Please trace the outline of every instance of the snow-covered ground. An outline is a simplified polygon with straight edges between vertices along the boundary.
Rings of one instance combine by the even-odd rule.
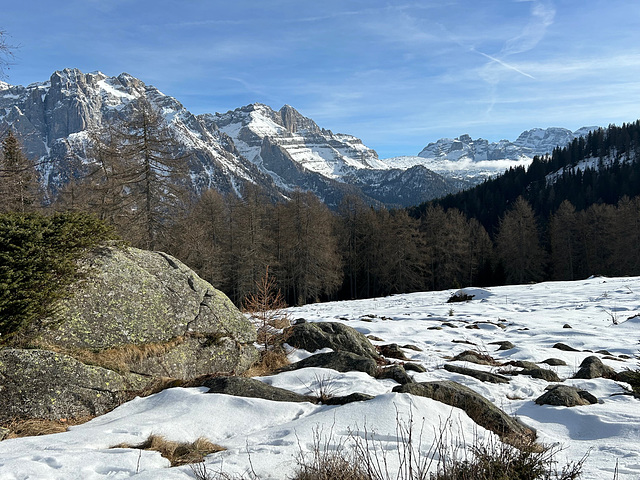
[[[588,453],[583,478],[589,480],[613,479],[617,461],[620,479],[640,479],[640,401],[628,395],[612,395],[623,392],[625,386],[609,379],[570,380],[584,358],[594,354],[616,370],[637,368],[640,331],[640,278],[595,278],[582,281],[545,283],[471,290],[476,299],[463,303],[445,303],[454,291],[409,294],[375,299],[310,305],[290,310],[293,317],[314,321],[342,321],[363,333],[384,339],[384,343],[410,344],[423,350],[404,349],[406,356],[428,368],[426,373],[411,373],[416,381],[451,379],[469,386],[537,431],[540,442],[562,446],[557,461],[578,460]],[[396,384],[393,380],[376,380],[363,373],[342,373],[315,367],[262,378],[266,383],[310,395],[321,384],[330,384],[334,395],[362,392],[378,396],[373,400],[341,406],[326,406],[307,403],[283,403],[206,393],[204,388],[173,388],[146,398],[138,398],[103,416],[61,434],[0,441],[0,479],[180,479],[195,478],[190,466],[173,467],[156,452],[108,448],[121,443],[139,444],[153,433],[177,441],[193,441],[201,435],[229,450],[206,457],[208,471],[241,474],[252,466],[261,478],[284,479],[291,475],[297,453],[311,450],[314,433],[319,431],[337,444],[366,429],[393,462],[397,418],[407,421],[412,414],[415,426],[423,431],[422,444],[426,450],[443,424],[452,422],[451,434],[469,441],[487,434],[459,410],[431,400],[390,392]],[[502,361],[525,360],[540,362],[552,357],[564,360],[568,366],[551,367],[568,384],[580,386],[599,398],[599,404],[569,408],[536,405],[533,400],[542,394],[548,382],[526,376],[514,376],[508,384],[493,385],[442,369],[447,359],[469,348],[489,354]],[[500,351],[493,342],[509,340],[516,348]],[[580,350],[576,352],[552,348],[560,342]],[[309,354],[298,350],[291,355],[295,359]],[[496,371],[500,367],[465,366]],[[606,349],[611,355],[595,352]]]

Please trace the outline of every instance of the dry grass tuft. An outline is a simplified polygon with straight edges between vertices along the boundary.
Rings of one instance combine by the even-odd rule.
[[[132,364],[142,361],[148,358],[163,355],[185,341],[185,337],[177,337],[167,342],[136,345],[131,344],[98,351],[84,350],[75,350],[67,353],[83,363],[98,366],[120,372],[128,372]]]
[[[67,431],[68,427],[85,423],[93,418],[89,416],[80,418],[53,420],[33,418],[29,419],[15,419],[2,425],[1,426],[9,431],[3,439],[18,438],[32,436],[39,436],[60,433]]]
[[[274,372],[290,363],[284,350],[280,349],[276,350],[270,350],[261,352],[261,356],[259,361],[243,374],[244,377],[264,376],[273,374]]]
[[[121,444],[117,445],[111,448],[131,448],[143,450],[156,451],[169,460],[172,467],[177,466],[202,462],[207,455],[225,450],[225,448],[212,443],[208,439],[201,437],[190,443],[183,443],[168,440],[161,436],[157,435],[151,435],[146,441],[139,445]]]
[[[92,365],[123,373],[129,372],[131,365],[151,357],[163,355],[185,341],[186,336],[178,336],[166,342],[158,343],[138,344],[131,344],[114,347],[102,350],[82,349],[78,348],[70,349],[44,342],[32,342],[28,344],[28,348],[39,348],[70,356],[83,363],[88,365]]]

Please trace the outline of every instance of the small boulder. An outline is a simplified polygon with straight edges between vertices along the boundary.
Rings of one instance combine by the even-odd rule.
[[[363,401],[367,401],[375,398],[374,396],[362,393],[357,392],[344,396],[336,397],[332,397],[327,399],[323,401],[323,404],[328,405],[344,405],[355,402]]]
[[[501,375],[495,374],[489,372],[485,372],[480,370],[472,369],[449,364],[445,364],[444,369],[451,372],[460,374],[470,376],[479,380],[485,382],[500,384],[509,383],[509,379]]]
[[[382,379],[391,379],[401,384],[413,383],[413,379],[409,376],[404,367],[400,365],[392,365],[392,366],[381,368],[375,378]]]
[[[470,350],[465,350],[453,358],[452,361],[462,361],[474,363],[482,365],[499,365],[499,363],[489,355]]]
[[[391,358],[403,360],[409,360],[404,353],[398,345],[394,343],[394,344],[379,345],[377,348],[378,352],[383,356],[387,358]]]
[[[286,402],[308,402],[317,403],[317,399],[312,397],[298,394],[285,389],[272,386],[251,378],[232,376],[227,376],[223,377],[214,377],[208,378],[199,384],[210,389],[207,393],[216,393],[242,397],[259,398],[273,401]]]
[[[535,400],[535,404],[542,405],[564,406],[569,407],[594,404],[598,402],[597,398],[585,390],[579,389],[576,387],[565,385],[555,385],[549,387],[546,392]]]
[[[552,348],[558,349],[563,351],[567,351],[578,352],[579,350],[563,343],[555,343]]]
[[[603,364],[599,358],[595,356],[589,356],[583,360],[578,371],[573,378],[580,379],[590,379],[604,377],[602,378],[617,379],[616,371],[612,368]]]
[[[329,368],[340,372],[359,371],[367,373],[372,377],[376,375],[377,369],[377,362],[371,358],[347,352],[329,352],[327,353],[316,354],[307,358],[282,368],[278,371],[290,371],[310,367]]]
[[[371,358],[377,360],[379,356],[375,348],[364,334],[357,331],[353,328],[338,322],[308,322],[302,324],[294,325],[285,331],[286,342],[291,346],[313,352],[320,349],[329,348],[337,352],[348,352],[354,354]]]
[[[540,362],[551,366],[565,366],[568,364],[563,360],[555,358],[550,358]]]
[[[554,371],[547,369],[545,369],[532,362],[519,360],[510,362],[507,364],[522,368],[522,370],[510,372],[511,375],[527,375],[535,378],[542,379],[549,382],[560,382],[562,381]]]
[[[414,371],[420,373],[428,372],[427,371],[427,369],[423,366],[419,364],[415,363],[405,363],[403,368],[407,371]]]
[[[535,378],[544,380],[548,382],[560,382],[562,381],[558,375],[554,371],[537,366],[534,368],[524,369],[516,373],[519,375],[526,375]]]
[[[419,352],[420,352],[424,351],[419,347],[415,345],[411,344],[405,344],[407,345],[403,345],[402,348],[411,350]]]
[[[498,351],[510,350],[511,349],[515,348],[515,346],[512,342],[506,341],[499,341],[495,342],[491,342],[490,344],[495,345],[499,345]]]

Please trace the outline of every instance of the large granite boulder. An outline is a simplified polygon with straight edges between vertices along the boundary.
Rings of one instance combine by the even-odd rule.
[[[45,350],[31,349],[2,349],[0,353],[0,424],[15,418],[42,418],[52,420],[64,418],[79,418],[98,415],[108,412],[122,403],[131,399],[137,393],[148,387],[152,381],[149,377],[133,374],[123,374],[104,368],[84,364],[69,356]]]
[[[67,418],[102,414],[167,378],[185,381],[205,375],[243,373],[258,359],[255,328],[222,292],[215,289],[178,260],[164,253],[108,246],[92,252],[83,262],[87,275],[59,305],[54,316],[28,331],[25,336],[36,349],[24,350],[13,348],[0,349],[0,418],[22,417]]]
[[[242,373],[256,361],[257,353],[253,345],[256,339],[256,332],[253,326],[222,292],[215,289],[181,262],[167,254],[130,248],[106,247],[93,254],[87,262],[90,274],[76,288],[71,297],[62,302],[53,322],[54,328],[36,333],[36,344],[64,351],[89,350],[93,352],[111,350],[137,350],[131,346],[141,347],[136,355],[130,355],[129,369],[140,374],[188,379],[216,372]]]

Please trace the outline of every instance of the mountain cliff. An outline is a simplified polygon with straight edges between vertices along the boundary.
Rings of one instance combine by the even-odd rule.
[[[143,98],[161,114],[177,146],[177,155],[188,163],[191,190],[197,194],[209,188],[241,196],[246,184],[255,185],[274,199],[284,199],[295,189],[311,191],[331,207],[336,207],[345,195],[358,195],[371,205],[410,206],[454,192],[502,172],[511,165],[529,164],[533,155],[549,152],[557,145],[565,146],[578,133],[562,129],[536,129],[525,132],[513,143],[505,140],[495,143],[463,135],[455,139],[442,139],[430,144],[415,157],[403,157],[381,160],[375,151],[354,136],[336,133],[322,128],[287,104],[277,111],[257,102],[225,113],[194,115],[177,100],[125,73],[113,78],[99,72],[85,74],[75,68],[54,72],[48,81],[24,86],[14,86],[0,82],[0,137],[10,127],[22,142],[28,156],[38,161],[42,182],[53,195],[70,180],[81,175],[94,160],[90,152],[90,132],[118,121],[131,112],[139,98]]]
[[[22,141],[26,153],[30,158],[37,159],[43,183],[53,195],[61,187],[82,172],[91,162],[89,131],[117,122],[142,96],[161,114],[178,147],[180,157],[187,159],[192,191],[199,193],[209,188],[241,196],[245,184],[254,184],[274,198],[285,198],[294,189],[310,190],[331,206],[338,205],[343,196],[349,194],[361,196],[370,204],[411,205],[457,189],[456,185],[423,168],[413,170],[410,183],[404,169],[393,169],[380,162],[375,151],[365,146],[360,139],[347,134],[337,134],[322,128],[287,104],[276,112],[266,105],[253,104],[222,114],[193,115],[179,101],[125,73],[113,78],[99,72],[85,74],[75,68],[54,72],[49,81],[22,86],[0,83],[0,136],[10,127]],[[375,186],[379,184],[385,184],[380,192]]]

